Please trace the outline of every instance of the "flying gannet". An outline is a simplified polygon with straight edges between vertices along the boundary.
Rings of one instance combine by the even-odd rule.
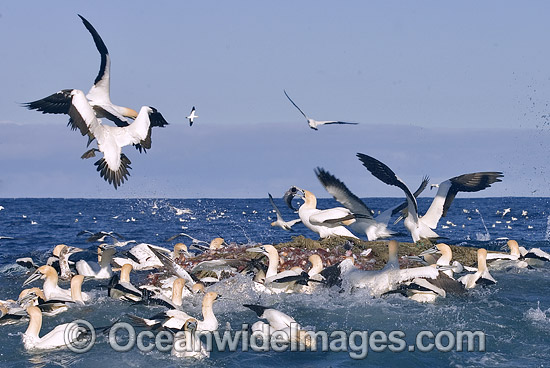
[[[316,130],[318,130],[318,126],[322,125],[335,124],[342,124],[355,125],[359,124],[355,122],[333,121],[318,121],[310,118],[306,116],[306,115],[294,102],[285,91],[284,92],[286,96],[289,100],[300,112],[306,119],[310,128]]]
[[[407,186],[390,168],[378,160],[370,156],[358,152],[357,156],[363,164],[376,178],[389,185],[396,186],[403,190],[406,196],[408,207],[407,206],[408,214],[404,224],[411,234],[414,242],[416,242],[423,238],[437,238],[440,236],[432,230],[436,228],[441,217],[445,217],[448,210],[457,193],[460,192],[476,192],[490,187],[493,183],[501,181],[502,172],[480,172],[460,175],[445,181],[437,185],[439,189],[430,207],[424,216],[419,217],[416,199],[412,194]]]
[[[278,207],[276,206],[270,193],[268,193],[269,199],[272,206],[276,214],[277,218],[277,220],[271,223],[271,226],[276,226],[281,228],[284,230],[288,231],[292,231],[292,226],[302,221],[300,218],[293,220],[287,222],[286,220],[285,222],[280,211]]]

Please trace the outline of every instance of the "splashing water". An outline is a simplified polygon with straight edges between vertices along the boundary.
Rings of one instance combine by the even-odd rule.
[[[545,240],[548,241],[550,240],[550,216],[548,216],[547,219],[547,227],[545,235]]]
[[[482,215],[478,209],[476,207],[475,212],[479,214],[481,220],[484,228],[485,230],[485,234],[480,233],[476,233],[476,240],[481,241],[489,241],[491,238],[485,223]]]

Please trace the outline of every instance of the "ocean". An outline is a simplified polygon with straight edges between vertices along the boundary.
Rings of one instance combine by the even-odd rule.
[[[0,326],[0,366],[5,367],[37,367],[153,366],[178,367],[183,366],[230,367],[247,365],[261,367],[292,366],[416,366],[494,367],[545,366],[550,360],[550,267],[490,272],[498,284],[469,291],[466,296],[441,298],[433,304],[419,304],[396,295],[372,300],[363,290],[341,293],[331,289],[323,289],[311,295],[301,294],[266,295],[228,283],[212,286],[222,296],[213,306],[222,331],[236,332],[258,320],[253,312],[241,305],[248,303],[272,306],[294,317],[301,325],[318,332],[325,331],[333,342],[326,351],[305,351],[244,349],[242,340],[234,351],[214,348],[209,358],[199,361],[175,357],[158,349],[143,353],[136,346],[127,352],[116,351],[105,334],[98,333],[94,347],[84,353],[61,350],[37,353],[24,351],[20,338],[28,323]],[[26,270],[14,263],[18,257],[31,257],[38,263],[45,263],[53,247],[60,243],[95,250],[96,244],[86,242],[86,236],[76,235],[81,231],[114,231],[126,238],[170,248],[178,241],[189,242],[185,237],[167,243],[168,237],[184,232],[198,239],[209,241],[215,237],[223,237],[227,242],[242,245],[273,244],[290,241],[297,234],[316,239],[317,235],[298,223],[293,233],[269,226],[276,217],[266,199],[0,199],[0,237],[0,275],[0,299],[16,299],[27,276]],[[509,238],[527,248],[538,247],[550,252],[550,198],[502,198],[457,198],[435,231],[449,244],[481,247],[499,251]],[[95,301],[81,307],[74,307],[55,317],[44,317],[41,336],[58,324],[84,319],[96,327],[108,326],[130,313],[146,317],[154,315],[163,309],[113,300],[107,297],[106,281],[86,281],[82,290],[92,292]],[[374,210],[383,210],[400,202],[400,198],[368,198],[364,201]],[[476,331],[483,334],[483,345],[479,336],[470,350],[458,343],[459,334]],[[391,227],[402,234],[394,239],[404,242],[412,241],[401,223]],[[296,217],[278,197],[276,202],[287,221]],[[200,299],[189,301],[188,314],[200,316]],[[331,199],[319,199],[317,208],[329,208],[338,204]],[[419,198],[419,212],[423,213],[431,203],[431,198]],[[79,253],[70,259],[93,258],[93,253]],[[236,280],[248,286],[252,282],[242,275]],[[132,280],[142,280],[144,275],[132,274]]]

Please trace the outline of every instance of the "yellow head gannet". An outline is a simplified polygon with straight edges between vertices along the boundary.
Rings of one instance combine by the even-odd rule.
[[[530,266],[538,267],[543,266],[549,264],[550,260],[550,254],[544,251],[539,248],[532,248],[528,250],[522,246],[519,246],[515,240],[510,240],[508,246],[512,248],[517,246],[517,248],[521,255],[521,259],[525,260],[528,264]]]
[[[405,226],[410,232],[414,242],[416,242],[422,238],[437,238],[440,236],[431,229],[435,229],[440,218],[446,216],[447,211],[458,192],[476,192],[490,187],[493,183],[501,181],[502,172],[481,172],[459,175],[443,182],[438,185],[439,189],[430,207],[424,216],[419,216],[416,199],[402,180],[386,165],[373,157],[358,152],[357,156],[363,164],[376,178],[389,185],[396,186],[403,190],[406,196],[408,213],[404,223]]]
[[[82,275],[76,275],[72,277],[71,282],[71,287],[70,289],[72,301],[78,304],[84,304],[84,301],[82,295],[81,287],[84,280],[84,276]]]
[[[344,225],[349,225],[355,221],[355,215],[346,208],[340,207],[324,210],[320,210],[316,208],[317,204],[317,200],[314,194],[309,191],[293,186],[285,193],[284,198],[288,206],[292,209],[291,202],[293,197],[296,196],[303,198],[304,202],[297,211],[303,224],[311,230],[319,234],[320,238],[324,238],[335,235],[351,237],[357,239]]]
[[[197,332],[208,331],[214,331],[218,329],[218,321],[213,311],[213,304],[220,296],[215,292],[207,292],[204,296],[202,302],[202,312],[203,320],[197,320]],[[169,310],[165,312],[167,319],[161,324],[165,328],[169,328],[179,330],[183,328],[184,322],[193,317],[182,311],[178,310]]]
[[[270,193],[268,193],[269,199],[272,206],[276,214],[277,218],[277,220],[271,223],[271,226],[275,227],[275,226],[279,227],[284,230],[288,231],[292,231],[292,226],[297,223],[301,222],[300,218],[293,220],[287,222],[286,220],[285,222],[280,211],[278,207],[276,206]]]
[[[73,301],[72,299],[70,290],[63,289],[58,286],[58,277],[57,273],[54,268],[50,266],[45,265],[40,267],[32,274],[31,274],[23,284],[25,286],[34,281],[40,279],[44,279],[43,290],[46,300],[47,301],[53,300],[60,301]],[[85,301],[91,298],[86,293],[82,293],[82,296]]]
[[[106,118],[113,121],[118,126],[125,126],[129,123],[126,118],[135,119],[137,115],[136,111],[130,108],[114,105],[110,99],[110,56],[106,46],[98,33],[92,25],[82,16],[78,15],[93,38],[96,47],[101,57],[101,62],[100,69],[92,87],[86,96],[90,104],[93,108],[98,118]],[[63,93],[65,91],[61,91],[42,99],[26,104],[29,109],[34,109],[46,113],[58,114],[62,113],[67,114],[66,97]]]
[[[322,168],[318,167],[315,171],[316,176],[327,191],[341,204],[355,214],[359,214],[362,216],[355,219],[357,220],[348,226],[357,233],[366,235],[369,241],[373,241],[381,238],[385,238],[393,235],[395,233],[387,228],[388,223],[392,215],[398,213],[407,203],[398,205],[381,212],[378,216],[374,217],[373,212],[361,199],[351,192],[343,182]],[[429,177],[424,177],[420,187],[413,194],[416,198],[425,188],[429,181]]]
[[[307,117],[303,111],[298,107],[285,91],[284,92],[286,96],[289,100],[300,112],[306,119],[310,128],[316,130],[318,130],[318,126],[322,125],[333,124],[341,124],[356,125],[359,123],[354,122],[334,121],[336,120],[326,121],[318,121]]]
[[[42,337],[39,337],[42,324],[42,314],[39,308],[35,306],[31,306],[27,308],[27,312],[30,318],[28,328],[22,336],[23,343],[25,350],[47,350],[65,347],[71,342],[66,340],[66,338],[76,341],[78,341],[79,336],[70,333],[66,335],[66,329],[70,327],[71,323],[67,323],[57,326],[51,331]],[[73,330],[77,332],[78,328]]]
[[[483,248],[479,248],[477,252],[477,272],[469,274],[463,276],[458,279],[467,289],[473,288],[479,285],[485,286],[495,284],[496,280],[492,277],[487,268],[486,261],[487,254],[487,250]]]
[[[130,272],[132,271],[132,267],[129,263],[122,266],[120,273],[120,278],[117,273],[112,277],[109,283],[108,290],[108,295],[113,298],[128,301],[140,301],[142,297],[142,292],[138,290],[135,286],[130,283]]]
[[[196,111],[195,106],[193,106],[191,111],[190,115],[186,117],[189,121],[189,125],[192,126],[195,118],[198,118],[198,115],[195,114]]]
[[[42,290],[36,287],[31,288],[22,290],[19,296],[18,301],[21,307],[25,309],[30,306],[37,306],[41,311],[44,315],[53,316],[68,310],[68,301],[58,301],[54,300],[46,301],[46,298]]]

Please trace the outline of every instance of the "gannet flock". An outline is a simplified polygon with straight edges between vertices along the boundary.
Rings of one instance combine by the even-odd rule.
[[[334,238],[346,249],[345,254],[331,254],[330,249],[289,255],[290,250],[271,244],[257,244],[251,247],[230,245],[220,236],[208,241],[199,240],[185,233],[173,235],[167,241],[185,238],[171,250],[159,245],[126,241],[118,233],[82,231],[78,235],[88,235],[87,242],[100,244],[92,250],[97,259],[73,259],[90,251],[64,244],[55,245],[46,264],[38,264],[28,256],[13,261],[28,269],[29,275],[11,299],[0,301],[0,324],[20,324],[22,328],[22,347],[31,352],[66,348],[67,344],[82,338],[79,334],[66,336],[70,323],[59,324],[49,331],[42,331],[42,318],[52,318],[70,309],[78,309],[95,303],[94,299],[101,295],[124,302],[163,307],[163,312],[152,315],[122,314],[120,319],[144,328],[173,334],[177,341],[205,332],[218,331],[223,323],[216,315],[216,300],[232,297],[208,290],[219,283],[234,282],[232,291],[238,293],[248,286],[237,281],[242,274],[248,279],[256,292],[279,296],[282,301],[288,293],[314,294],[325,288],[344,299],[349,292],[364,288],[372,298],[384,298],[396,294],[420,303],[434,303],[448,296],[464,297],[473,288],[490,287],[499,281],[489,272],[550,266],[550,254],[538,248],[526,249],[513,240],[506,242],[510,253],[490,252],[482,248],[476,250],[477,260],[475,268],[453,260],[452,250],[435,231],[458,193],[482,191],[503,180],[503,172],[493,171],[460,174],[430,187],[438,190],[425,215],[419,215],[417,198],[429,184],[429,177],[425,175],[414,193],[388,166],[370,155],[357,153],[360,163],[379,181],[402,190],[404,195],[400,203],[377,214],[339,179],[321,166],[313,171],[324,188],[342,207],[318,208],[317,197],[312,191],[293,185],[281,196],[296,218],[286,221],[269,192],[267,197],[277,217],[270,225],[288,231],[303,225],[323,239]],[[110,98],[110,58],[107,48],[95,28],[83,17],[79,16],[90,34],[101,57],[100,71],[87,95],[79,89],[65,89],[44,98],[25,104],[26,108],[48,114],[65,114],[69,116],[68,126],[87,137],[87,148],[95,140],[98,147],[87,150],[81,157],[86,159],[101,153],[102,157],[94,163],[103,179],[116,188],[128,180],[131,161],[121,150],[133,144],[140,153],[152,148],[152,127],[166,127],[168,123],[157,109],[144,105],[138,111],[113,104]],[[243,304],[250,312],[251,331],[266,339],[282,332],[291,340],[312,349],[316,343],[308,335],[303,322],[269,305]],[[365,269],[354,249],[354,242],[360,239],[371,241],[387,239],[387,262],[381,269]],[[398,232],[392,227],[402,219],[413,243],[434,245],[430,248],[399,259],[399,243],[392,239]],[[178,358],[206,359],[211,354],[197,338],[192,351],[183,352],[173,349],[170,354]],[[321,126],[334,124],[353,125],[358,123],[335,120],[319,121],[309,118],[284,90],[285,96],[306,119],[310,128],[316,130]],[[184,310],[198,299],[202,304],[202,316],[192,316]],[[187,118],[191,127],[198,116],[194,105]],[[304,201],[297,209],[293,204],[295,198]],[[502,218],[511,211],[508,207],[502,213]],[[107,124],[102,119],[110,120],[115,126]],[[179,216],[185,211],[175,208]],[[102,289],[98,280],[105,280]],[[364,258],[372,255],[365,250]],[[281,258],[294,261],[284,263]],[[449,222],[444,226],[456,226]]]

